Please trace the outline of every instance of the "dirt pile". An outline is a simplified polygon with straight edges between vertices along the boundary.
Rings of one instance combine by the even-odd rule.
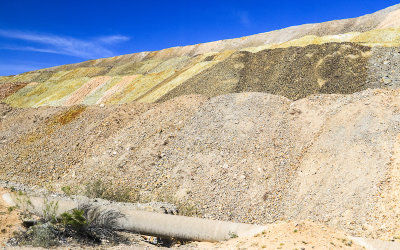
[[[380,56],[394,57],[400,45],[400,29],[398,19],[400,4],[378,12],[357,18],[340,20],[317,24],[308,24],[246,37],[154,51],[94,60],[29,72],[14,76],[0,77],[0,93],[13,84],[19,82],[31,83],[21,89],[13,88],[5,94],[0,94],[4,102],[17,107],[58,106],[66,106],[74,104],[116,104],[136,102],[150,103],[164,101],[180,95],[193,94],[200,94],[211,97],[223,94],[253,91],[282,95],[291,99],[298,99],[315,93],[352,93],[372,87],[377,88],[399,85],[399,80],[395,73],[388,71],[389,67],[380,67]]]
[[[270,228],[262,234],[257,235],[254,237],[233,239],[225,242],[215,243],[197,243],[197,247],[201,249],[310,249],[365,249],[354,242],[343,232],[333,230],[326,226],[308,221],[298,223],[290,222],[291,223],[279,222],[270,226]]]
[[[66,185],[77,191],[82,190],[85,184],[100,179],[109,183],[112,188],[128,190],[140,201],[178,201],[202,217],[263,224],[282,219],[312,219],[358,235],[391,238],[397,235],[400,222],[397,211],[399,202],[396,192],[399,181],[397,158],[398,135],[400,131],[399,91],[379,90],[369,90],[351,95],[322,95],[310,97],[293,102],[283,97],[260,93],[229,94],[208,100],[200,96],[185,96],[160,104],[128,104],[116,106],[75,106],[68,108],[52,108],[22,109],[2,105],[0,154],[4,156],[0,160],[0,178],[32,185],[46,186],[57,191]]]
[[[349,94],[365,89],[368,67],[368,61],[371,48],[350,43],[331,43],[320,45],[311,45],[304,47],[292,47],[285,49],[264,50],[256,53],[246,52],[236,52],[226,60],[211,68],[202,72],[163,96],[160,101],[167,100],[182,95],[192,93],[205,95],[211,97],[229,93],[252,92],[264,92],[284,96],[290,99],[296,100],[312,94],[323,93],[336,93]]]
[[[66,80],[49,80],[48,82],[31,84],[3,100],[11,105],[24,107],[48,105],[55,106],[68,106],[72,104],[114,104],[135,102],[162,102],[182,95],[199,94],[211,97],[231,93],[252,92],[256,91],[280,95],[295,100],[314,94],[322,93],[331,94],[349,94],[369,88],[379,88],[383,87],[396,88],[400,86],[400,80],[397,69],[400,59],[399,48],[373,48],[352,43],[329,43],[325,44],[263,50],[255,53],[246,51],[232,52],[223,55],[201,56],[187,64],[184,68],[177,70],[168,69],[160,72],[155,72],[158,64],[151,65],[152,72],[143,75],[105,76],[73,78]]]
[[[18,182],[34,188],[43,187],[56,192],[84,193],[98,184],[107,188],[107,195],[134,202],[159,201],[173,203],[187,215],[240,222],[264,224],[284,220],[295,221],[312,220],[356,236],[390,239],[400,238],[400,47],[399,4],[379,12],[354,19],[304,25],[242,38],[95,60],[25,73],[16,76],[0,77],[0,145],[0,180]],[[340,246],[347,247],[344,234],[328,231],[319,242],[312,235],[322,227],[304,223],[305,236],[316,247]],[[289,235],[280,247],[305,245],[293,235]],[[277,224],[270,233],[277,234],[283,229],[296,230],[298,224]],[[275,239],[264,237],[251,244],[271,244]],[[232,241],[239,247],[255,247]],[[335,240],[326,234],[338,235]]]
[[[74,104],[115,104],[137,102],[162,102],[182,95],[199,94],[211,97],[230,93],[253,92],[263,92],[280,95],[295,100],[303,98],[309,95],[321,93],[332,94],[349,94],[369,88],[380,88],[385,87],[396,88],[400,86],[400,80],[397,68],[399,64],[400,56],[398,47],[373,47],[361,45],[356,43],[345,42],[343,43],[328,43],[309,45],[302,47],[294,47],[271,49],[265,49],[257,52],[241,51],[233,51],[210,55],[202,55],[177,63],[172,60],[160,61],[149,60],[131,64],[136,65],[134,71],[129,71],[131,75],[126,75],[125,68],[118,73],[122,75],[106,75],[91,77],[86,76],[76,69],[57,73],[47,81],[40,83],[34,82],[19,90],[15,88],[7,92],[5,102],[13,106],[20,106],[24,107],[50,105],[55,106],[68,106]],[[9,83],[0,85],[4,87],[16,85]]]

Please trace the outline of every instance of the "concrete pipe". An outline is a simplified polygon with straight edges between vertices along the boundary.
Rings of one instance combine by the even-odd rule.
[[[11,205],[16,205],[33,213],[38,215],[43,216],[43,212],[50,209],[54,215],[58,216],[64,212],[69,211],[75,208],[83,209],[89,223],[112,228],[116,230],[125,230],[130,232],[161,237],[171,237],[179,239],[195,241],[206,241],[213,242],[225,240],[235,237],[253,236],[266,230],[266,226],[229,222],[183,216],[164,214],[130,209],[126,203],[117,203],[101,204],[85,198],[79,200],[65,199],[57,197],[46,198],[9,193],[3,195],[3,199]]]

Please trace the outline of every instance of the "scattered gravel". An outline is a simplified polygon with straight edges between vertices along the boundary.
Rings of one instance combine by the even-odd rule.
[[[313,94],[323,93],[328,94],[349,94],[366,89],[365,83],[367,78],[368,61],[371,48],[352,43],[329,43],[320,45],[309,45],[305,47],[291,47],[283,49],[269,49],[254,53],[241,51],[233,54],[226,60],[196,75],[162,97],[159,101],[164,101],[178,96],[190,94],[199,94],[211,97],[229,93],[252,92],[264,92],[283,96],[293,100],[300,99]]]
[[[372,88],[376,88],[383,87],[393,89],[400,88],[400,47],[373,47],[372,50],[372,54],[369,60],[368,66],[368,77],[367,86]]]
[[[316,95],[294,102],[282,97],[261,93],[245,93],[220,96],[209,100],[200,96],[183,96],[161,104],[129,104],[114,106],[98,106],[48,107],[19,109],[1,105],[1,113],[7,111],[1,122],[0,138],[7,143],[0,143],[1,165],[0,179],[23,183],[33,187],[39,186],[59,192],[62,187],[69,186],[74,192],[83,192],[86,184],[100,179],[117,191],[125,190],[138,194],[140,202],[159,201],[173,203],[190,214],[201,217],[262,224],[284,219],[310,219],[328,224],[357,235],[389,238],[396,234],[400,221],[396,212],[400,203],[394,193],[399,177],[396,173],[397,164],[391,163],[398,153],[394,150],[398,142],[397,135],[400,131],[399,90],[368,90],[350,95]],[[382,202],[385,196],[390,196],[391,202]],[[384,230],[378,230],[384,224]]]
[[[335,43],[263,50],[256,53],[234,50],[271,43],[280,43],[310,35],[328,35],[368,31],[380,26],[389,27],[396,25],[400,4],[371,15],[319,24],[309,24],[247,37],[89,61],[0,78],[0,98],[18,105],[61,104],[68,99],[67,104],[80,104],[90,94],[100,103],[137,87],[131,82],[142,75],[163,79],[163,72],[173,72],[162,84],[178,79],[177,87],[152,104],[142,103],[60,107],[16,108],[0,102],[0,180],[16,186],[18,190],[44,192],[84,194],[88,185],[101,181],[114,196],[124,195],[133,202],[141,202],[134,208],[175,214],[179,213],[194,216],[239,222],[265,224],[285,220],[313,220],[354,235],[392,240],[400,235],[400,113],[400,47],[370,47],[352,43]],[[123,76],[123,84],[112,87],[102,96],[113,80]],[[215,65],[203,71],[198,62],[214,61]],[[84,80],[102,75],[82,86]],[[245,246],[238,241],[235,246]],[[283,228],[294,228],[291,224]],[[321,246],[327,247],[325,240]]]

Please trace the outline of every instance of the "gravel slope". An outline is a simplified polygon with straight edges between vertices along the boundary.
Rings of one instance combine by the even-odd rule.
[[[0,100],[8,103],[0,103],[0,180],[17,182],[35,188],[42,187],[59,193],[62,189],[83,194],[88,186],[101,181],[111,194],[133,202],[163,201],[176,204],[184,213],[194,216],[240,222],[264,224],[280,221],[306,221],[305,226],[316,246],[328,247],[328,240],[339,246],[340,240],[328,238],[336,232],[322,233],[323,241],[315,240],[314,233],[324,231],[323,226],[309,224],[307,220],[323,224],[351,235],[391,240],[400,236],[400,54],[399,4],[376,13],[358,18],[298,26],[248,37],[95,60],[7,77],[0,77]],[[251,247],[255,244],[278,243],[274,238],[261,240],[247,239],[246,245],[234,240],[220,247]],[[272,227],[271,235],[293,229],[294,224],[290,222]],[[293,235],[288,235],[284,245],[303,244]]]
[[[197,211],[198,216],[244,222],[270,223],[282,219],[309,219],[322,222],[357,235],[390,238],[396,235],[399,227],[397,190],[399,179],[396,147],[400,130],[399,90],[368,90],[350,95],[317,95],[293,102],[283,97],[260,93],[230,94],[209,99],[199,96],[183,96],[161,104],[135,104],[103,107],[97,106],[61,108],[49,107],[20,109],[2,105],[1,110],[0,151],[1,179],[42,186],[57,190],[64,186],[69,186],[76,191],[82,190],[85,184],[100,179],[116,190],[127,190],[142,202],[153,200],[174,202]]]
[[[400,19],[399,4],[372,14],[360,17],[315,24],[307,24],[250,36],[181,47],[170,48],[158,51],[138,53],[94,60],[33,71],[13,76],[0,77],[0,99],[14,107],[66,106],[74,104],[115,104],[137,102],[158,102],[168,100],[181,95],[200,94],[210,97],[230,93],[257,91],[281,95],[291,99],[299,99],[309,95],[320,93],[333,93],[337,94],[352,93],[372,87],[377,88],[392,86],[398,87],[399,82],[397,74],[389,71],[389,67],[381,67],[380,62],[381,56],[392,58],[400,45]],[[379,53],[370,53],[373,48],[380,48],[373,51]]]

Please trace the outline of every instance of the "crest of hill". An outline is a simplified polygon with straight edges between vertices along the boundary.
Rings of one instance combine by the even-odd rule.
[[[206,53],[215,52],[219,52],[225,50],[238,50],[251,47],[255,47],[267,44],[278,44],[303,37],[309,35],[321,36],[342,34],[352,32],[364,32],[376,29],[400,27],[400,4],[398,4],[373,13],[365,15],[360,17],[331,21],[320,23],[299,25],[273,31],[238,38],[222,40],[194,45],[174,47],[157,51],[143,52],[102,59],[74,64],[53,67],[48,69],[57,70],[61,67],[81,67],[90,64],[93,66],[97,65],[106,66],[113,66],[112,62],[116,63],[118,62],[122,63],[126,60],[133,61],[139,61],[149,57],[161,58],[165,59],[170,57],[186,55],[193,56]]]
[[[112,58],[117,62],[123,62],[124,60],[141,60],[148,57],[166,58],[176,56],[188,55],[192,56],[212,52],[219,52],[225,50],[238,50],[251,47],[255,47],[267,44],[277,44],[300,38],[304,36],[311,35],[321,36],[342,34],[352,32],[364,32],[375,29],[400,27],[400,4],[398,4],[376,12],[359,17],[332,21],[320,23],[299,25],[277,30],[239,38],[228,39],[205,43],[171,48],[155,51],[143,52],[120,56],[102,59],[97,63],[91,65],[103,64],[103,66],[108,65],[113,66],[110,63]],[[55,67],[49,69],[57,70],[59,67],[74,66],[79,67],[90,63],[89,61],[80,63]]]
[[[384,87],[388,84],[396,88],[400,83],[400,77],[396,72],[395,63],[381,67],[381,58],[388,58],[398,60],[396,48],[400,46],[400,5],[396,5],[380,11],[361,17],[327,22],[318,24],[307,24],[250,36],[181,47],[177,47],[151,52],[145,52],[87,61],[81,63],[66,65],[24,73],[16,76],[0,77],[0,100],[15,107],[66,106],[81,104],[89,105],[96,104],[118,104],[136,102],[150,103],[164,101],[182,95],[200,94],[209,97],[230,93],[253,91],[263,92],[281,95],[291,99],[300,99],[312,94],[325,93],[349,94],[372,87]],[[383,50],[375,49],[382,46]]]

